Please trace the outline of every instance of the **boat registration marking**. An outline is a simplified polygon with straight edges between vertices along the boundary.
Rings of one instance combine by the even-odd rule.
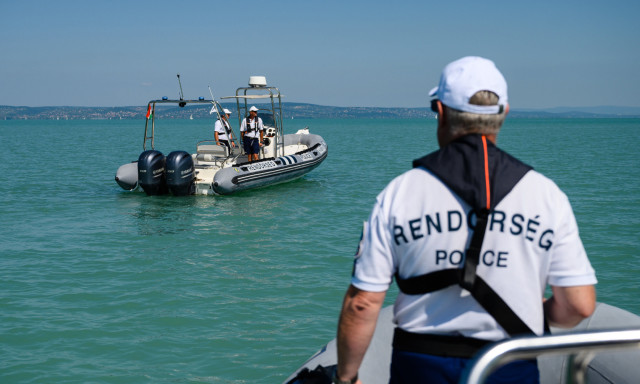
[[[313,155],[310,153],[304,153],[301,155],[303,160],[311,160],[313,159]]]
[[[273,161],[265,161],[267,162],[262,162],[248,165],[247,168],[250,171],[256,171],[266,169],[276,168],[277,164]]]

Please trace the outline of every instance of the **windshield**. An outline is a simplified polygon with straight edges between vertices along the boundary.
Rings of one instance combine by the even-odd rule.
[[[259,112],[258,115],[262,120],[264,125],[274,127],[275,125],[275,123],[274,118],[272,114],[268,112]]]

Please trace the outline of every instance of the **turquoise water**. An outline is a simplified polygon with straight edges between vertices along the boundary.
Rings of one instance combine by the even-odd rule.
[[[117,166],[136,159],[142,148],[144,121],[0,121],[0,211],[2,226],[0,241],[0,383],[280,383],[335,334],[336,321],[361,229],[377,194],[391,178],[410,167],[412,160],[437,148],[434,120],[287,120],[286,133],[306,126],[326,139],[330,155],[322,165],[299,181],[225,197],[150,197],[121,190],[113,180]],[[568,195],[574,208],[585,246],[598,275],[598,299],[640,315],[640,289],[636,280],[640,270],[640,154],[640,119],[510,119],[499,138],[499,145],[555,180]],[[156,148],[166,153],[180,149],[193,151],[197,140],[210,138],[212,130],[208,121],[166,121],[157,127]]]

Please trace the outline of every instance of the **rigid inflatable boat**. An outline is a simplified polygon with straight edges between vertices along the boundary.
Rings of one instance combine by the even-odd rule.
[[[309,128],[304,128],[293,134],[284,134],[281,95],[277,88],[267,86],[264,76],[251,76],[248,87],[238,87],[235,96],[223,97],[227,99],[235,99],[238,113],[238,124],[249,114],[249,102],[263,102],[258,109],[258,115],[263,121],[265,129],[263,143],[261,147],[258,161],[249,162],[232,127],[229,132],[232,138],[230,148],[224,145],[218,145],[215,140],[203,140],[197,143],[195,154],[182,150],[174,151],[165,156],[162,152],[155,150],[155,109],[158,104],[176,104],[181,107],[191,104],[208,104],[212,106],[211,112],[219,118],[223,113],[223,108],[213,97],[209,100],[201,98],[197,100],[170,100],[166,98],[149,101],[143,145],[143,151],[137,160],[120,166],[116,173],[115,180],[123,189],[132,191],[142,189],[148,195],[172,194],[178,196],[196,194],[200,195],[231,194],[235,192],[287,182],[301,177],[321,164],[328,155],[327,145],[321,136],[309,133]]]
[[[584,320],[572,329],[551,328],[551,335],[539,337],[513,338],[486,351],[481,351],[475,359],[477,369],[479,362],[494,350],[507,351],[509,347],[501,347],[507,343],[517,343],[535,345],[541,384],[561,384],[567,382],[586,382],[577,380],[566,380],[567,376],[566,371],[576,356],[582,354],[590,359],[583,373],[587,383],[606,384],[636,383],[640,377],[640,316],[603,303],[598,303],[592,316]],[[366,353],[358,374],[363,384],[388,384],[394,330],[393,317],[393,306],[383,308],[380,313],[372,341]],[[335,338],[323,347],[291,375],[284,383],[290,384],[326,383],[337,363],[337,347]],[[469,375],[460,379],[462,383],[476,383],[475,376]],[[515,352],[523,354],[524,347]]]
[[[314,134],[309,134],[307,130],[302,130],[297,133],[284,135],[284,155],[256,162],[244,164],[239,164],[219,170],[215,175],[213,181],[213,190],[219,194],[229,194],[234,192],[288,181],[306,174],[322,163],[327,154],[327,148],[322,137]]]

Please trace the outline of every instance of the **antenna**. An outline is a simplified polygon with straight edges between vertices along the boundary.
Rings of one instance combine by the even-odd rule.
[[[183,93],[180,79],[180,75],[178,72],[177,76],[179,84],[180,90],[180,100],[181,100],[185,99],[183,97]]]
[[[178,72],[177,76],[179,84],[180,90],[180,101],[182,101],[178,104],[180,107],[184,107],[186,104],[186,102],[184,102],[183,93],[180,79],[180,75]]]
[[[212,101],[213,107],[211,112],[212,114],[214,109],[218,118],[218,119],[222,121],[218,110],[216,106],[216,104],[211,87],[209,86],[208,86]]]

